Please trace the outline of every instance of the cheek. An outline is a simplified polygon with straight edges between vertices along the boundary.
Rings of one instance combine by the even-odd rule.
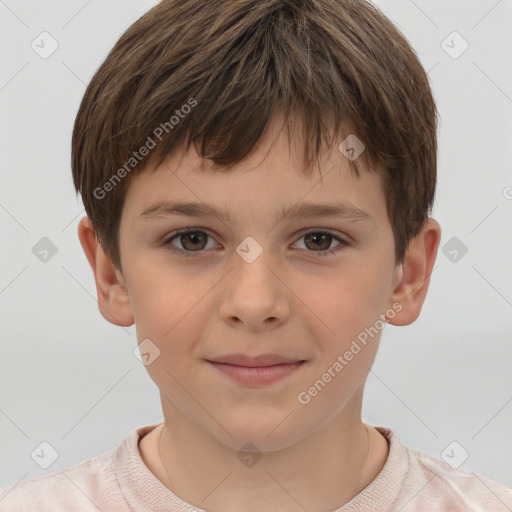
[[[197,283],[192,286],[193,279],[175,272],[165,277],[158,271],[158,278],[153,277],[151,273],[145,272],[132,288],[132,303],[138,342],[148,338],[155,344],[160,352],[160,357],[151,365],[146,368],[153,375],[165,362],[165,366],[171,373],[188,371],[187,365],[191,365],[190,355],[205,329],[208,316],[205,310],[207,306],[207,295],[212,286],[209,282]]]
[[[385,312],[388,301],[386,281],[383,277],[383,271],[377,266],[366,265],[345,273],[340,272],[339,278],[333,271],[332,278],[325,280],[323,286],[318,286],[309,295],[311,301],[311,308],[318,316],[321,322],[327,326],[332,337],[340,343],[345,343],[358,335],[359,332],[372,325],[379,319],[379,315]]]
[[[195,311],[215,282],[210,283],[207,279],[200,279],[180,267],[169,268],[162,265],[156,265],[149,262],[137,272],[136,282],[131,283],[131,300],[136,324],[145,330],[149,330],[154,335],[163,338],[171,335],[180,322],[190,322],[191,317],[199,317]]]
[[[386,304],[385,282],[379,268],[367,266],[366,269],[334,280],[330,280],[328,286],[324,286],[322,294],[319,286],[311,296],[312,304],[311,309],[316,312],[319,319],[316,341],[319,349],[318,359],[301,390],[303,399],[308,400],[307,411],[320,417],[328,410],[330,415],[336,413],[361,386],[372,365],[376,355],[381,334],[385,324],[380,319],[380,314],[385,312]]]

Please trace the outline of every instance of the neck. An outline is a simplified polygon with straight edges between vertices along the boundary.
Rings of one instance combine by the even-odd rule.
[[[196,507],[215,511],[232,512],[247,512],[267,510],[294,511],[300,506],[307,510],[333,510],[346,504],[375,478],[385,463],[388,447],[385,440],[375,429],[366,427],[360,420],[349,422],[335,419],[306,438],[280,450],[250,453],[240,451],[222,443],[174,410],[162,426],[158,428],[153,442],[158,458],[158,462],[153,461],[151,470],[176,496]]]

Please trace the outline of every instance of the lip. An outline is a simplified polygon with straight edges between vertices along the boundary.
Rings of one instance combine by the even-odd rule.
[[[264,354],[257,356],[250,356],[243,354],[230,354],[207,360],[210,362],[227,364],[246,367],[266,367],[276,365],[300,362],[304,360],[296,358],[290,358],[277,354],[269,353],[271,354]]]
[[[215,361],[210,360],[206,360],[210,365],[235,381],[246,386],[262,386],[270,384],[283,379],[291,374],[305,363],[305,360],[290,359],[276,354],[268,354],[256,357],[252,357],[240,354],[235,354],[222,357]]]

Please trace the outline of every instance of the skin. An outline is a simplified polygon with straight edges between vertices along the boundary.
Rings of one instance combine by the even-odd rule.
[[[402,310],[387,321],[394,325],[408,325],[417,319],[424,301],[441,236],[439,224],[430,218],[419,235],[411,241],[403,265],[395,265],[393,233],[387,212],[383,184],[377,173],[364,170],[358,179],[349,169],[349,162],[335,147],[326,153],[318,171],[308,178],[300,173],[299,147],[291,146],[276,116],[261,143],[246,160],[227,173],[218,172],[209,161],[202,161],[193,148],[175,153],[159,168],[136,175],[129,186],[120,224],[121,269],[115,268],[97,241],[88,217],[82,219],[77,233],[95,276],[100,313],[111,323],[122,326],[135,324],[139,343],[148,337],[160,350],[160,355],[146,368],[159,389],[165,423],[140,440],[141,457],[155,476],[177,496],[200,509],[218,512],[307,511],[326,512],[342,506],[377,477],[388,457],[388,443],[378,431],[369,426],[369,458],[361,473],[367,450],[367,436],[360,416],[364,386],[378,348],[381,331],[307,404],[299,403],[298,394],[308,390],[350,347],[354,339],[398,303]],[[254,389],[235,383],[204,360],[232,353],[258,354],[276,353],[307,362],[285,379]],[[332,217],[274,220],[274,208],[306,201],[333,203],[343,201],[357,206],[371,215],[372,223]],[[160,200],[204,202],[230,211],[234,222],[227,223],[216,218],[164,217],[148,221],[138,217],[143,210]],[[171,247],[193,255],[189,258],[170,253],[165,243],[176,230],[188,227],[201,229],[209,235],[203,242],[176,236]],[[254,238],[264,250],[256,260],[248,264],[235,250],[248,235]],[[237,452],[250,441],[263,455],[255,465],[247,468],[237,457]],[[302,231],[328,230],[333,236],[324,242],[306,239]],[[325,257],[318,253],[338,246],[341,250]],[[349,244],[341,247],[336,235]]]

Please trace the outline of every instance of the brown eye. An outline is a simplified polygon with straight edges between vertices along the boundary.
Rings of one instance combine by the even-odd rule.
[[[314,254],[314,256],[326,256],[331,255],[341,250],[349,244],[342,239],[329,232],[321,231],[310,231],[310,232],[303,234],[300,240],[304,240],[304,245],[307,252]],[[334,248],[330,248],[333,241],[339,242]]]
[[[168,250],[174,253],[179,253],[184,255],[188,255],[187,253],[201,252],[208,248],[207,246],[210,235],[202,230],[197,230],[187,229],[176,233],[163,244],[167,246]],[[178,246],[175,242],[179,244]]]
[[[215,248],[215,243],[211,235],[201,229],[197,229],[187,228],[176,232],[162,244],[172,253],[181,256],[191,256],[195,253],[199,255],[209,249]],[[301,250],[315,256],[326,256],[334,254],[350,244],[330,232],[320,231],[311,231],[302,235],[299,240],[304,240],[304,246]],[[334,240],[338,244],[334,248],[330,248]],[[208,247],[208,240],[212,240],[213,246]]]
[[[192,251],[204,249],[208,237],[209,236],[201,232],[193,232],[189,233],[184,233],[179,235],[181,243],[186,250],[190,250]]]
[[[305,245],[313,250],[328,250],[332,242],[333,236],[329,234],[323,233],[310,233],[304,236],[306,243]]]

